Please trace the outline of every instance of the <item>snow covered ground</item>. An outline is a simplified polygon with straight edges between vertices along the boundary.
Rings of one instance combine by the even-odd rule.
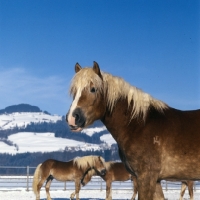
[[[35,196],[32,191],[27,192],[25,189],[21,189],[17,191],[0,191],[0,199],[3,200],[34,200]],[[101,190],[81,190],[80,193],[80,199],[84,200],[89,199],[87,200],[92,200],[105,199],[106,194],[105,190],[99,191]],[[68,190],[64,191],[62,190],[59,190],[55,191],[50,191],[51,196],[53,200],[64,200],[69,199],[70,195],[73,191],[74,190]],[[113,189],[112,194],[113,199],[124,200],[131,199],[132,194],[132,190],[114,190]],[[179,198],[179,190],[172,190],[168,191],[164,191],[165,197],[166,199],[171,200],[178,200]],[[194,194],[194,199],[196,200],[200,200],[200,190],[197,190]],[[41,193],[41,199],[46,199],[46,195],[44,190],[42,190]],[[188,191],[187,190],[184,196],[184,200],[189,200],[189,198]]]
[[[21,200],[36,199],[32,190],[32,177],[29,177],[28,190],[27,192],[27,185],[26,176],[23,177],[19,176],[13,177],[0,177],[0,199],[7,200]],[[106,183],[99,177],[95,175],[89,183],[80,190],[80,198],[83,200],[101,200],[105,199],[106,193]],[[75,186],[73,181],[69,181],[65,183],[54,180],[51,185],[50,192],[52,199],[56,200],[60,200],[69,199],[70,195],[74,190]],[[114,200],[124,200],[131,199],[132,194],[133,196],[132,185],[133,184],[130,180],[123,182],[116,181],[112,183],[112,196]],[[164,194],[166,199],[171,200],[178,200],[180,192],[181,186],[181,182],[171,182],[161,181]],[[195,182],[194,199],[196,200],[200,200],[200,186],[199,182]],[[45,191],[44,184],[41,190],[41,199],[46,199],[46,195]],[[187,189],[184,196],[184,200],[189,200],[188,190]]]

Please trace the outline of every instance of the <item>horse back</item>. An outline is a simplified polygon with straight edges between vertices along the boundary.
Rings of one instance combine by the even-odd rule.
[[[131,176],[127,171],[123,163],[119,162],[119,163],[117,162],[113,162],[115,163],[112,163],[109,169],[108,171],[107,169],[106,176],[105,174],[104,178],[102,177],[104,180],[108,180],[108,179],[112,181],[126,181],[132,178],[131,177]]]
[[[41,168],[43,173],[47,175],[52,175],[56,180],[63,181],[67,181],[74,180],[77,176],[81,176],[82,175],[82,171],[81,170],[77,168],[77,166],[73,164],[73,160],[66,162],[50,159],[42,163],[42,164]]]

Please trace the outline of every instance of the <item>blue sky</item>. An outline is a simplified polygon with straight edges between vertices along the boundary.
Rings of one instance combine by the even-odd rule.
[[[54,114],[65,115],[71,103],[71,99],[68,92],[70,81],[74,74],[74,66],[77,61],[82,66],[92,66],[94,60],[99,63],[101,70],[123,78],[128,82],[175,108],[184,110],[200,108],[200,2],[196,0],[192,1],[184,0],[91,0],[0,0],[0,109],[10,105],[25,103],[38,106],[42,109]]]

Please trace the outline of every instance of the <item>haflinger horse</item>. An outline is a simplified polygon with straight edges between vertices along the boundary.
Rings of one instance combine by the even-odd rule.
[[[89,174],[85,173],[85,174],[81,180],[81,184],[84,185],[85,185],[91,180],[92,176],[100,176],[106,183],[106,200],[112,200],[112,182],[117,181],[123,181],[132,180],[133,182],[133,195],[131,199],[131,200],[135,200],[136,196],[138,192],[137,187],[137,179],[136,177],[131,175],[126,169],[123,163],[119,162],[115,162],[109,161],[110,162],[105,162],[106,170],[106,174],[104,175],[102,175],[92,169],[89,171],[87,172],[92,172]],[[193,185],[194,185],[193,181],[182,181],[180,196],[179,200],[183,200],[183,198],[186,188],[188,187],[189,194],[190,196],[190,200],[193,200]]]
[[[150,95],[124,81],[123,79],[101,71],[98,64],[95,61],[93,67],[82,68],[78,63],[75,66],[75,75],[72,80],[70,88],[70,92],[73,97],[73,101],[66,117],[68,124],[72,131],[78,132],[92,123],[96,120],[100,119],[117,142],[121,152],[122,161],[131,174],[136,175],[137,179],[139,200],[165,199],[164,198],[160,182],[162,180],[199,180],[200,178],[200,142],[200,110],[186,111],[177,110],[169,106],[163,102],[154,98]]]
[[[75,183],[75,192],[71,194],[70,199],[73,199],[76,195],[76,200],[79,200],[79,192],[81,188],[81,186],[80,182],[83,176],[85,176],[85,173],[91,169],[94,169],[86,176],[92,176],[91,172],[92,173],[96,173],[96,172],[102,175],[105,175],[106,171],[105,165],[104,164],[105,162],[103,158],[99,156],[85,156],[83,157],[78,157],[70,161],[66,162],[59,161],[51,159],[47,160],[44,162],[38,165],[35,171],[33,179],[33,190],[36,196],[36,200],[40,200],[40,190],[44,182],[46,181],[45,189],[46,189],[47,200],[51,200],[50,194],[49,191],[51,183],[54,178],[59,181],[74,181]]]
[[[87,176],[84,176],[81,181],[81,185],[85,185],[91,180],[92,176],[100,176],[106,183],[106,200],[112,200],[112,182],[117,181],[123,181],[132,180],[133,182],[133,190],[134,192],[132,197],[131,200],[135,200],[135,198],[137,194],[137,184],[136,177],[131,175],[126,169],[123,163],[119,162],[115,162],[109,161],[110,162],[105,162],[106,172],[105,176],[100,174],[96,171],[95,173],[94,171]],[[92,168],[91,172],[93,170]]]

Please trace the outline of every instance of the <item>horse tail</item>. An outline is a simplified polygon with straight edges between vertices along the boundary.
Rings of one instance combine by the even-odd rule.
[[[34,194],[37,194],[37,186],[40,180],[41,174],[40,168],[42,164],[41,162],[36,168],[35,173],[34,171],[33,182],[32,187]]]

